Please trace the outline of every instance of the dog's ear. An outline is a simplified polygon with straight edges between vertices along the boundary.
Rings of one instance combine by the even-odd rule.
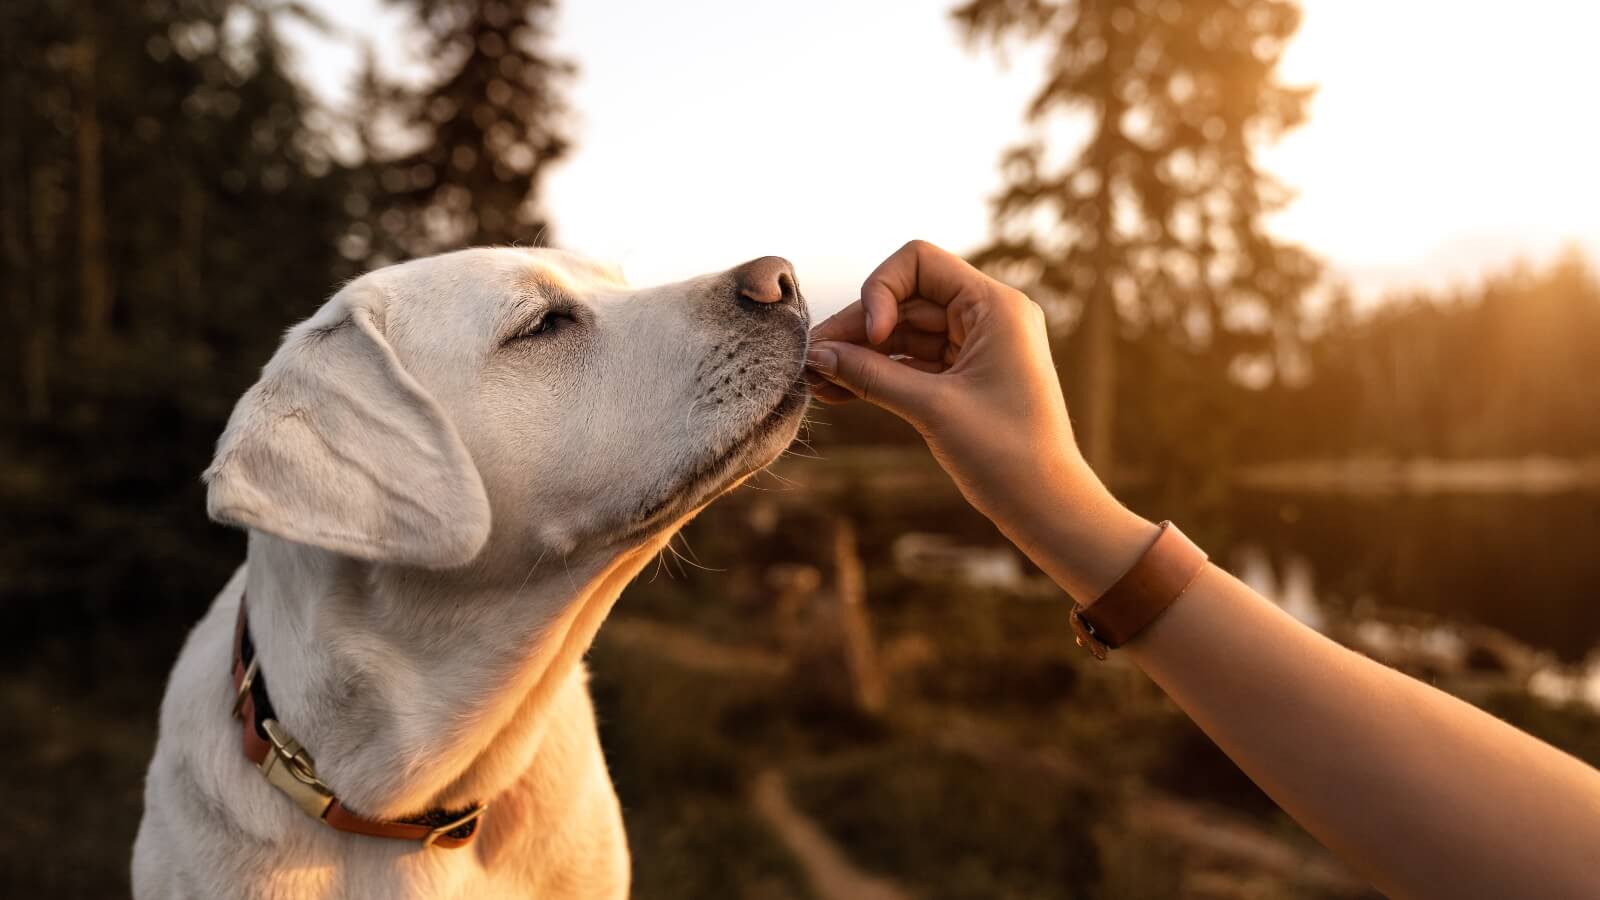
[[[213,519],[369,560],[443,568],[469,563],[485,545],[490,528],[490,510],[482,480],[455,428],[436,401],[403,367],[383,333],[387,297],[370,275],[346,287],[310,319],[291,330],[257,382],[237,403],[204,478],[208,485],[208,513]]]

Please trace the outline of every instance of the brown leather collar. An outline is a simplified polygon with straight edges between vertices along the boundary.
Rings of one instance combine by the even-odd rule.
[[[245,599],[241,595],[233,649],[232,681],[236,692],[233,715],[243,721],[243,748],[245,756],[258,767],[266,779],[310,815],[338,830],[378,837],[418,841],[425,846],[456,848],[469,845],[479,832],[479,821],[488,805],[482,802],[462,811],[431,810],[415,817],[390,822],[369,818],[349,810],[317,776],[312,756],[276,720],[246,621]]]

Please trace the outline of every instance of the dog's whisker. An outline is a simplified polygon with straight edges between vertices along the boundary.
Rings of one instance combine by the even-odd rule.
[[[568,554],[563,552],[562,557],[563,565],[570,586],[575,595],[578,591],[578,588],[571,574],[568,559]]]
[[[542,562],[550,548],[546,547],[530,567],[522,582],[517,589],[516,593],[520,594],[527,586],[532,576]]]
[[[675,537],[681,538],[682,543],[685,553],[697,563],[699,563],[698,556],[693,550],[690,544],[686,533],[679,531]]]
[[[665,548],[656,554],[656,566],[648,583],[653,585],[663,569],[665,558]],[[669,578],[671,577],[669,571]]]
[[[698,569],[709,572],[724,572],[727,570],[710,567],[702,564],[697,560],[691,559],[678,551],[669,540],[667,547],[677,559],[681,565],[685,564],[693,566]],[[687,541],[684,546],[687,548]]]

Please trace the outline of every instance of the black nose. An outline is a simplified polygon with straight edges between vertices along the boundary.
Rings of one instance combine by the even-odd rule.
[[[798,303],[799,293],[792,265],[785,259],[773,255],[756,259],[736,267],[732,272],[735,281],[737,294],[741,299],[760,304]]]

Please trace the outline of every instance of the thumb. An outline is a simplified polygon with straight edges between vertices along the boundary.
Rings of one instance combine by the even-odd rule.
[[[851,343],[819,341],[808,350],[807,364],[814,372],[858,397],[886,409],[907,420],[913,420],[926,405],[927,399],[934,389],[933,376],[902,364],[877,351]]]

